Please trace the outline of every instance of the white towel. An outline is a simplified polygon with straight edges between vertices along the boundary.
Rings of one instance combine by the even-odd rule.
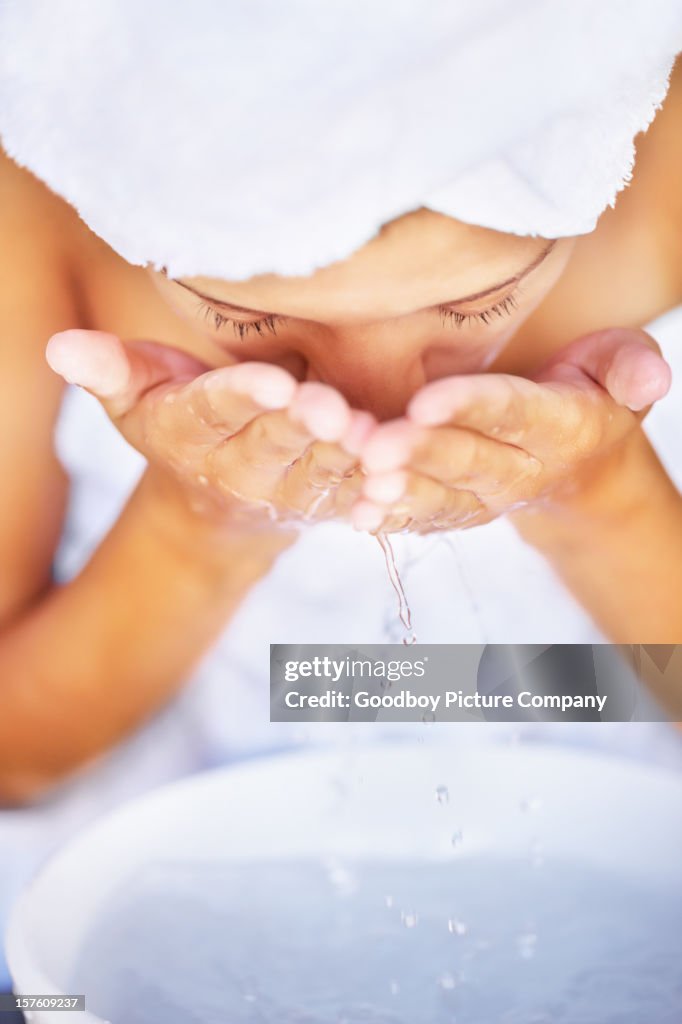
[[[675,53],[682,48],[682,4],[677,0],[316,0],[95,0],[0,0],[0,136],[7,151],[73,204],[93,230],[132,263],[167,267],[172,276],[201,274],[238,280],[264,271],[301,275],[350,254],[398,214],[424,206],[472,223],[514,233],[558,237],[588,232],[631,175],[634,135],[648,125],[663,98]]]

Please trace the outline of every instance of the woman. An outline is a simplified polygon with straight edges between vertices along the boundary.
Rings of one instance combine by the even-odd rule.
[[[112,248],[80,219],[71,205],[47,188],[42,178],[67,197],[73,193],[69,95],[33,82],[41,101],[61,108],[66,135],[48,154],[49,139],[22,139],[22,117],[34,107],[9,102],[2,131],[8,155],[2,161],[3,437],[2,474],[13,497],[0,526],[2,636],[0,640],[0,791],[7,802],[29,801],[131,732],[175,694],[257,584],[293,555],[300,531],[331,518],[365,531],[430,533],[479,526],[504,516],[563,580],[601,632],[616,642],[672,643],[679,639],[682,597],[675,567],[682,555],[682,503],[639,425],[643,415],[669,389],[670,371],[642,326],[682,302],[682,151],[679,144],[682,80],[677,72],[655,125],[639,140],[635,179],[594,231],[576,239],[576,219],[544,216],[557,232],[538,230],[535,210],[484,214],[469,224],[449,198],[433,208],[404,206],[361,245],[352,247],[341,222],[332,244],[319,239],[313,222],[299,230],[326,259],[313,258],[296,237],[276,236],[271,264],[255,240],[219,259],[226,235],[211,227],[212,254],[184,231],[181,210],[165,210],[178,227],[165,265],[155,244],[135,239]],[[80,573],[55,586],[50,571],[64,524],[68,482],[52,441],[66,379],[96,395],[120,433],[148,460],[127,503]],[[105,238],[122,238],[132,176],[119,195],[120,207],[87,221]],[[48,5],[32,30],[36,49],[55,27]],[[27,29],[15,10],[5,36],[9,54]],[[203,186],[185,175],[200,160],[186,159],[177,196]],[[106,167],[92,167],[80,212],[92,209],[90,194]],[[653,85],[637,117],[644,127],[660,96]],[[146,12],[131,15],[126,27],[144,38]],[[121,139],[111,131],[91,143],[95,154]],[[480,208],[462,177],[463,212]],[[97,16],[80,4],[85,39]],[[283,265],[290,240],[293,272],[266,272]],[[253,213],[253,225],[270,222],[272,210]],[[232,632],[229,655],[239,663],[239,639]],[[563,32],[564,9],[547,14]],[[532,582],[514,578],[512,590],[532,589]],[[258,192],[260,165],[249,168]],[[399,180],[388,205],[405,192]],[[189,257],[177,256],[184,235]],[[339,118],[340,151],[347,124]]]

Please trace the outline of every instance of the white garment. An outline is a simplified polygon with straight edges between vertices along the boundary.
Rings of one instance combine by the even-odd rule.
[[[351,734],[368,740],[382,733],[398,739],[427,726],[269,724],[269,643],[382,643],[401,639],[396,602],[377,542],[338,524],[315,527],[281,558],[270,575],[251,591],[217,645],[176,700],[132,737],[84,771],[43,806],[27,810],[0,812],[0,930],[11,898],[49,850],[96,815],[153,786],[229,760],[306,743],[345,742]],[[535,552],[523,544],[506,522],[501,521],[457,535],[395,538],[395,545],[420,642],[456,642],[549,643],[600,642],[598,631]],[[84,564],[118,514],[144,466],[142,458],[118,435],[96,401],[77,388],[68,388],[58,426],[56,447],[73,481],[66,525],[55,563],[56,578],[66,580]],[[518,726],[462,723],[429,727],[433,738],[456,737],[458,743],[514,734],[612,750],[682,768],[682,742],[665,725],[642,723],[533,724]],[[682,488],[682,452],[678,443],[682,421],[682,306],[650,327],[673,367],[673,389],[648,418],[647,429],[675,482]],[[0,991],[7,980],[0,955]]]
[[[172,276],[203,275],[236,280],[266,271],[298,276],[348,256],[397,215],[425,206],[464,221],[522,235],[569,236],[588,232],[631,175],[634,135],[646,128],[663,98],[674,56],[682,47],[682,5],[676,0],[342,0],[195,0],[190,6],[175,0],[0,0],[0,135],[8,152],[74,205],[87,224],[130,263],[165,265]]]

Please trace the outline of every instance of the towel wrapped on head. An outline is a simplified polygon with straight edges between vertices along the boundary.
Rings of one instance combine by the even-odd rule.
[[[129,262],[167,268],[171,275],[205,275],[237,280],[266,272],[300,276],[348,255],[370,239],[384,222],[424,206],[467,222],[513,233],[555,238],[589,232],[631,175],[636,134],[647,127],[664,97],[675,53],[682,48],[682,6],[678,0],[373,0],[196,0],[192,5],[165,0],[0,0],[0,137],[7,152],[75,206],[86,223]]]

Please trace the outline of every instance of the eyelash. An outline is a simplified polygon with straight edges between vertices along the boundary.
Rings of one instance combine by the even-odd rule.
[[[445,307],[439,307],[443,323],[449,321],[459,328],[472,321],[476,321],[488,324],[496,317],[509,316],[518,306],[517,299],[513,293],[484,310],[474,313],[464,313]]]
[[[226,316],[209,304],[202,301],[199,306],[199,310],[203,313],[205,320],[212,320],[216,329],[221,330],[228,324],[232,324],[234,332],[240,339],[244,339],[252,329],[261,337],[264,330],[276,335],[276,325],[283,322],[285,318],[272,315],[267,316],[255,321],[241,321]]]
[[[286,318],[270,315],[255,321],[240,321],[226,316],[206,302],[201,302],[199,308],[206,320],[212,320],[216,330],[224,329],[226,325],[231,324],[236,335],[242,340],[253,330],[261,337],[266,330],[273,335],[277,333],[277,325],[283,323]],[[482,311],[474,313],[464,313],[445,307],[439,307],[443,324],[449,322],[458,328],[473,321],[489,324],[494,318],[511,315],[518,305],[515,295],[511,294]]]

